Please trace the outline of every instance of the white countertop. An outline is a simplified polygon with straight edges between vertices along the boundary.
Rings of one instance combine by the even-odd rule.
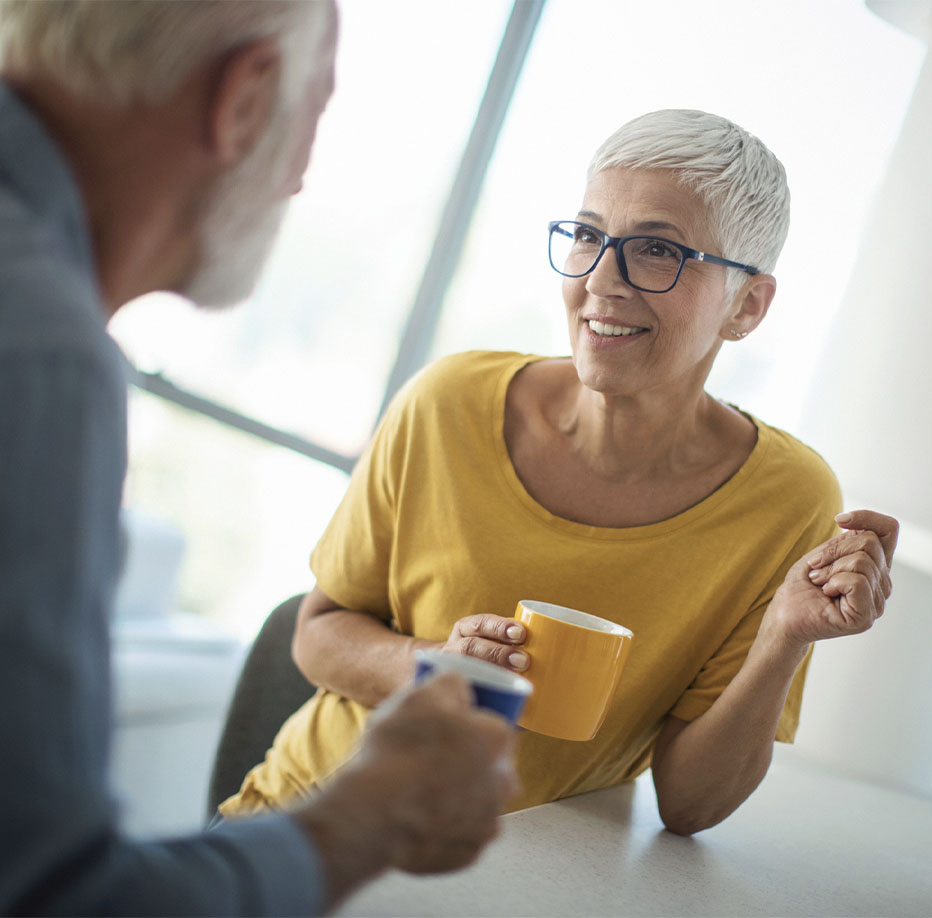
[[[392,872],[345,901],[337,916],[798,916],[932,916],[932,801],[841,777],[806,764],[790,748],[778,747],[770,773],[752,797],[724,823],[688,839],[663,830],[649,774],[631,784],[570,798],[502,817],[502,834],[470,869],[441,877],[414,877]]]

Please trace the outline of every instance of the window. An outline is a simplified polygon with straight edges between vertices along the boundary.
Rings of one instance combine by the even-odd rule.
[[[446,298],[432,356],[476,346],[563,355],[569,353],[559,276],[548,267],[547,221],[573,218],[582,201],[587,163],[599,144],[626,120],[660,108],[700,108],[728,117],[759,136],[784,162],[793,199],[790,235],[776,270],[779,291],[763,325],[738,346],[723,346],[709,381],[709,392],[737,403],[772,424],[795,430],[811,372],[845,291],[860,233],[904,116],[924,55],[924,45],[873,15],[860,0],[786,0],[749,4],[744,0],[621,4],[607,0],[549,0],[544,10],[472,224],[465,251]],[[501,236],[509,239],[509,258],[501,257]]]
[[[512,8],[506,0],[466,4],[343,0],[336,93],[322,122],[304,191],[294,203],[268,268],[252,301],[229,313],[204,315],[165,295],[146,298],[117,317],[111,328],[137,368],[159,372],[183,388],[334,452],[336,467],[232,429],[141,391],[131,404],[131,468],[126,502],[176,521],[190,543],[178,601],[185,610],[215,615],[248,638],[278,601],[311,585],[306,559],[346,487],[345,472],[372,432],[454,176]],[[546,221],[572,216],[579,206],[588,158],[604,137],[630,117],[660,107],[697,107],[724,114],[761,136],[786,165],[794,200],[790,239],[778,266],[779,293],[764,326],[739,346],[722,349],[709,389],[776,424],[794,429],[806,391],[807,377],[843,295],[857,241],[921,65],[924,47],[868,12],[860,0],[788,0],[750,5],[744,0],[624,4],[609,0],[549,0],[541,16],[452,281],[431,306],[441,317],[428,357],[473,347],[567,353],[559,277],[546,264]],[[358,233],[375,231],[378,243],[357,244]],[[501,251],[502,227],[508,230],[508,258]]]
[[[511,7],[505,0],[464,5],[410,0],[389,4],[351,0],[342,5],[336,92],[322,121],[304,191],[295,199],[270,262],[251,301],[226,312],[207,314],[168,294],[147,296],[122,311],[110,329],[138,370],[161,373],[178,386],[351,458],[362,450],[374,426],[405,320],[433,242],[437,221],[477,111]],[[307,557],[347,485],[345,473],[237,432],[137,390],[131,400],[131,462],[126,504],[173,521],[187,534],[188,550],[181,576],[179,604],[186,611],[215,615],[248,637],[278,601],[311,585]],[[364,230],[371,239],[364,247],[357,240]]]

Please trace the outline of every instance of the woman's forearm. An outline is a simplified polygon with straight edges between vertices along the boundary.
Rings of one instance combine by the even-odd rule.
[[[762,632],[755,641],[742,668],[709,710],[691,723],[673,720],[664,728],[655,748],[652,769],[660,813],[667,828],[679,834],[690,834],[715,825],[733,812],[753,792],[768,770],[778,723],[795,672],[805,655],[806,647],[792,647],[781,644]]]
[[[321,609],[321,595],[311,592],[300,609],[292,649],[292,656],[299,669],[311,683],[371,707],[411,680],[414,670],[414,651],[419,647],[436,646],[430,642],[396,633],[374,615],[339,608]]]
[[[654,780],[662,819],[672,831],[687,835],[716,824],[735,810],[753,791],[769,767],[777,726],[793,676],[812,642],[866,631],[882,613],[891,589],[890,568],[899,529],[896,519],[872,511],[858,510],[835,517],[844,531],[806,554],[791,567],[762,618],[760,629],[738,674],[707,712],[688,725],[671,717],[658,738],[653,757]]]

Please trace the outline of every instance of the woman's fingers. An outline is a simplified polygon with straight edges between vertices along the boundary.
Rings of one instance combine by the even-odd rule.
[[[867,553],[878,567],[884,568],[888,566],[885,551],[877,534],[869,530],[858,530],[845,532],[832,538],[815,549],[806,557],[810,567],[815,568],[824,568],[847,556],[860,552]]]
[[[518,646],[526,639],[526,630],[522,624],[514,620],[491,614],[478,614],[463,618],[456,623],[444,648],[446,651],[475,657],[518,672],[526,670],[530,662],[529,655]]]
[[[454,633],[458,632],[461,637],[478,636],[508,644],[522,644],[526,637],[526,632],[524,626],[515,620],[492,614],[476,614],[460,619],[454,627]]]
[[[895,519],[872,511],[860,510],[837,515],[836,522],[844,531],[804,555],[790,570],[771,604],[773,619],[793,640],[814,641],[867,631],[883,613],[886,600],[893,591],[889,568],[896,545],[899,526]]]
[[[842,629],[841,633],[857,633],[867,630],[884,612],[884,598],[877,584],[859,573],[842,572],[832,576],[822,589],[826,597],[837,601],[832,604],[838,613],[837,623]]]
[[[488,661],[500,666],[519,671],[527,669],[529,662],[528,654],[518,648],[475,636],[461,638],[452,649],[456,652]]]
[[[815,585],[824,587],[830,582],[832,578],[841,573],[850,573],[859,574],[875,585],[884,599],[892,593],[892,582],[886,564],[882,562],[878,564],[873,555],[866,550],[860,550],[843,556],[828,565],[813,569],[809,573],[809,579]]]
[[[876,535],[882,548],[887,566],[892,562],[898,538],[899,524],[895,518],[871,510],[857,510],[838,514],[835,519],[839,526],[847,530],[867,530]]]

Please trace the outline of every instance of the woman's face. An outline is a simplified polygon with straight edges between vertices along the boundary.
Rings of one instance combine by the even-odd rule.
[[[666,293],[648,293],[630,287],[622,279],[613,250],[606,250],[593,272],[580,278],[564,278],[563,287],[573,359],[582,384],[608,396],[630,397],[653,392],[681,397],[700,392],[722,341],[730,332],[731,301],[726,299],[726,267],[688,259],[674,288]],[[614,236],[653,234],[711,254],[729,257],[714,246],[704,206],[695,194],[675,182],[671,175],[661,170],[610,168],[597,173],[588,184],[578,219]],[[592,323],[623,327],[624,335],[601,334],[592,328]]]

